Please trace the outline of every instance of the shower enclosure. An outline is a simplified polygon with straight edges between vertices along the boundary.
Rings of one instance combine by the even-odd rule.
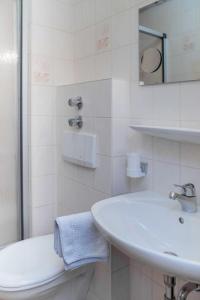
[[[17,241],[22,237],[22,191],[22,165],[21,161],[22,153],[21,149],[22,141],[21,128],[22,130],[21,115],[22,106],[21,95],[21,1],[17,0],[0,0],[0,248],[7,244]]]

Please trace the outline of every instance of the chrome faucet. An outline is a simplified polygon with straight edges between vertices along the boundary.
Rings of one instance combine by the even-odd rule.
[[[178,200],[181,205],[181,207],[184,212],[193,213],[197,212],[197,202],[196,191],[195,186],[191,183],[186,183],[188,184],[181,185],[177,185],[175,184],[174,186],[179,188],[183,191],[180,194],[175,192],[170,192],[169,197],[170,199],[174,200]]]
[[[68,123],[70,127],[74,127],[79,129],[82,128],[83,124],[83,121],[81,116],[77,116],[77,117],[69,119],[68,122]]]

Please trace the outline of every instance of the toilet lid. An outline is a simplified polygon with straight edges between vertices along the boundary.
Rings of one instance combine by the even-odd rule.
[[[63,260],[56,255],[54,251],[54,246],[53,235],[47,235],[45,236],[37,237],[18,242],[7,247],[0,251],[0,288],[7,289],[16,289],[32,287],[46,283],[52,280],[57,277],[64,272],[64,267]]]

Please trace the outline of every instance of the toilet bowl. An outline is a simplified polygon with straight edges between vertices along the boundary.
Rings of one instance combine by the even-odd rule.
[[[46,235],[18,242],[7,247],[0,251],[0,300],[59,300],[85,300],[89,286],[93,273],[93,265],[89,265],[72,271],[65,271],[64,268],[63,260],[56,255],[54,251],[53,239],[53,235]]]

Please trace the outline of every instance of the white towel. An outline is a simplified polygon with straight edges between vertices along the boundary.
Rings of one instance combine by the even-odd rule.
[[[105,261],[108,259],[109,251],[108,244],[96,228],[93,222],[93,218],[90,212],[86,212],[57,218],[55,222],[54,244],[55,250],[58,255],[63,258],[66,270],[70,270],[75,269],[83,265],[99,261]]]

